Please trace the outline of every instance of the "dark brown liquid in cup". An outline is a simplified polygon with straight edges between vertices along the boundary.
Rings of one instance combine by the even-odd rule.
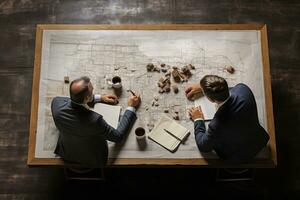
[[[145,134],[145,130],[142,128],[137,128],[135,132],[137,136],[143,136]]]
[[[121,82],[121,78],[117,76],[115,77],[113,77],[112,81],[114,84],[119,83]]]

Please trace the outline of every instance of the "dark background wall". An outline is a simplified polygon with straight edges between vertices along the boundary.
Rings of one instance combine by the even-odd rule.
[[[285,0],[255,0],[251,1],[207,0],[153,0],[145,1],[137,0],[131,1],[127,0],[119,1],[73,0],[0,0],[0,171],[0,199],[57,199],[71,195],[76,195],[94,193],[100,197],[104,192],[113,195],[134,194],[155,195],[162,192],[166,194],[174,193],[182,195],[193,193],[197,196],[222,197],[232,197],[254,199],[261,197],[268,199],[299,196],[300,186],[300,130],[299,126],[300,96],[300,34],[299,25],[300,1]],[[223,184],[215,183],[215,169],[210,169],[152,168],[138,169],[115,168],[107,170],[108,182],[104,183],[81,183],[65,182],[62,169],[53,167],[41,167],[30,168],[26,165],[28,145],[29,123],[34,56],[35,34],[37,23],[96,24],[118,24],[205,23],[267,23],[268,29],[274,110],[278,153],[278,167],[274,169],[263,169],[257,170],[255,183],[239,183]],[[149,192],[147,188],[151,188],[155,192]]]

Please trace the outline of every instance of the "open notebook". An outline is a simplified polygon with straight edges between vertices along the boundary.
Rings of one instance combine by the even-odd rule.
[[[163,115],[154,127],[153,129],[148,135],[149,138],[160,145],[172,152],[175,152],[180,143],[189,135],[189,130],[184,127],[175,121],[164,115]]]
[[[201,108],[206,122],[207,121],[212,120],[216,112],[216,104],[213,103],[208,100],[207,97],[203,96],[196,100],[194,102],[195,107],[200,106],[201,106]]]
[[[110,105],[101,103],[96,103],[94,107],[93,111],[98,113],[98,114],[102,115],[105,121],[111,126],[116,129],[118,125],[121,108],[121,106]]]

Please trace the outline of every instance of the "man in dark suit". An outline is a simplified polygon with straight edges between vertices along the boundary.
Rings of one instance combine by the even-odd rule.
[[[64,97],[55,97],[52,102],[51,108],[54,121],[60,133],[56,148],[55,153],[63,158],[65,162],[72,164],[77,164],[84,167],[97,168],[105,166],[107,164],[108,152],[108,147],[107,140],[115,142],[120,142],[129,131],[136,119],[135,109],[139,106],[141,100],[139,95],[137,94],[128,98],[128,106],[116,130],[106,123],[106,122],[101,115],[89,109],[89,105],[99,102],[102,102],[112,104],[117,104],[118,101],[116,95],[93,95],[93,87],[88,77],[82,77],[71,82],[70,87],[70,98]]]
[[[195,84],[187,87],[185,91],[188,98],[193,96],[202,92],[210,101],[217,104],[217,111],[214,116],[214,117],[208,126],[208,130],[206,131],[203,114],[200,108],[196,108],[196,107],[189,109],[189,113],[194,122],[195,137],[199,150],[203,152],[209,152],[214,150],[220,158],[224,159],[227,163],[246,163],[252,160],[261,149],[266,146],[269,139],[269,135],[259,123],[256,104],[254,96],[249,87],[242,83],[238,84],[229,91],[227,83],[225,79],[214,75],[206,75],[201,79],[200,84]]]

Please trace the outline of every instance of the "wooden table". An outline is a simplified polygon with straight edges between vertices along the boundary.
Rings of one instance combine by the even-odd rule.
[[[260,24],[197,24],[183,25],[175,24],[153,25],[65,25],[64,24],[51,25],[38,25],[36,33],[36,42],[35,57],[33,81],[31,110],[29,143],[28,160],[28,165],[64,165],[63,161],[59,158],[35,158],[36,136],[37,128],[38,106],[39,100],[40,78],[42,57],[41,53],[42,47],[43,31],[46,30],[257,30],[260,32],[262,56],[265,99],[265,107],[268,131],[270,138],[268,145],[270,156],[268,159],[257,159],[253,162],[246,165],[232,166],[228,166],[218,159],[206,159],[202,158],[196,159],[175,159],[153,158],[149,159],[137,158],[124,158],[110,159],[108,166],[186,166],[209,167],[245,167],[264,168],[275,167],[277,164],[276,145],[273,113],[272,96],[270,75],[269,56],[268,50],[267,29],[266,25]]]

